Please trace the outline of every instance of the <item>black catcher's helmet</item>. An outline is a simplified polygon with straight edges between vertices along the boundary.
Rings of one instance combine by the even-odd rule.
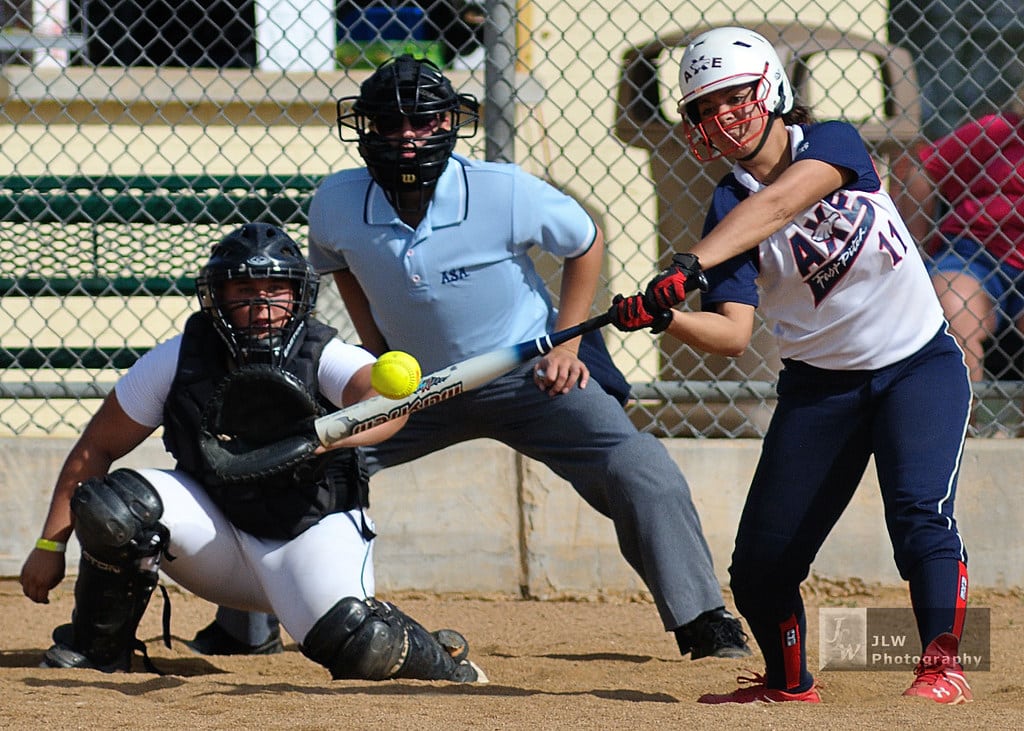
[[[208,263],[201,269],[196,282],[201,309],[208,315],[238,364],[257,363],[284,364],[316,303],[319,279],[295,242],[279,228],[265,223],[248,223],[230,233],[214,246]],[[268,328],[251,324],[245,328],[233,325],[223,298],[223,284],[230,279],[256,279],[264,278],[287,279],[292,283],[293,297],[289,303],[290,317],[283,327]]]
[[[438,67],[428,60],[402,54],[382,64],[361,86],[359,95],[342,98],[337,102],[339,134],[343,142],[359,141],[358,149],[372,177],[384,190],[392,204],[398,209],[398,192],[419,192],[420,211],[429,203],[429,192],[443,171],[459,137],[472,137],[477,130],[479,104],[473,95],[457,93]],[[439,127],[417,145],[413,159],[401,155],[409,150],[382,136],[395,129],[401,129],[403,117],[411,121],[413,127],[424,127],[431,117],[437,118],[447,115],[450,121],[450,129]],[[355,138],[349,130],[355,130]]]

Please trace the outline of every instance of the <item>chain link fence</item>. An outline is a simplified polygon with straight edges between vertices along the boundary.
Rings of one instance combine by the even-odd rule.
[[[1024,74],[1023,0],[945,0],[725,2],[422,0],[418,2],[346,0],[0,0],[0,426],[13,434],[66,434],[78,431],[121,372],[153,344],[176,333],[195,306],[191,280],[212,242],[243,220],[275,221],[303,240],[308,199],[322,175],[361,162],[334,134],[335,99],[353,93],[380,60],[400,51],[426,56],[446,68],[456,86],[484,100],[484,132],[458,151],[516,162],[579,199],[603,226],[610,247],[597,310],[616,292],[633,292],[672,256],[697,240],[710,192],[725,168],[698,164],[684,147],[675,106],[677,61],[686,39],[708,27],[732,23],[754,27],[775,43],[801,97],[821,119],[844,118],[858,125],[887,182],[931,257],[952,250],[939,233],[941,218],[963,201],[942,199],[942,185],[924,197],[911,195],[922,149],[972,119],[1015,111]],[[630,412],[639,427],[663,436],[756,437],[763,435],[772,411],[778,359],[765,323],[759,322],[750,350],[739,359],[704,355],[670,338],[606,332],[612,355],[634,386]],[[1015,436],[1020,428],[1024,266],[1012,224],[994,221],[1009,241],[974,291],[948,275],[941,296],[960,337],[977,360],[975,433]],[[1018,219],[1022,213],[1020,158],[995,152],[975,160]],[[349,338],[355,335],[332,287],[323,287],[320,312]],[[960,253],[964,272],[984,266],[985,248]],[[540,256],[537,265],[557,292],[558,263]],[[960,235],[967,236],[976,220],[959,217]],[[1002,174],[987,169],[995,156],[1003,162]]]

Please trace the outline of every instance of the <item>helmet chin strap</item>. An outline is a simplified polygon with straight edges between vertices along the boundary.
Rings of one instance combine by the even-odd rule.
[[[767,122],[757,145],[753,152],[746,156],[741,158],[736,158],[740,162],[749,161],[758,155],[766,143],[773,123],[776,119],[780,118],[778,114],[774,112],[770,112],[767,117]]]

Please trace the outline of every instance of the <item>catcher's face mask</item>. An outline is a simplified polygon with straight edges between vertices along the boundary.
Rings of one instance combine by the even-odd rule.
[[[214,248],[210,260],[197,277],[197,291],[202,309],[209,317],[239,365],[261,363],[281,366],[286,362],[315,304],[319,280],[301,253],[296,243],[281,230],[269,224],[248,224],[229,234]]]
[[[244,340],[255,341],[282,336],[297,309],[296,288],[290,280],[274,278],[242,279],[227,280],[222,284],[220,297],[222,310],[228,323]]]
[[[280,365],[278,356],[293,329],[294,316],[301,306],[301,302],[297,299],[295,283],[288,279],[281,278],[227,279],[222,283],[216,296],[215,306],[234,346],[239,360],[244,363],[267,363]]]

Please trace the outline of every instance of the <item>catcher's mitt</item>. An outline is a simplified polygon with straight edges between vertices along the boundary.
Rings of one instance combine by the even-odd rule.
[[[223,380],[204,410],[199,437],[200,450],[209,468],[222,479],[229,482],[271,477],[287,471],[311,455],[320,444],[313,424],[319,413],[316,399],[296,376],[279,368],[267,365],[246,365],[233,372]]]

